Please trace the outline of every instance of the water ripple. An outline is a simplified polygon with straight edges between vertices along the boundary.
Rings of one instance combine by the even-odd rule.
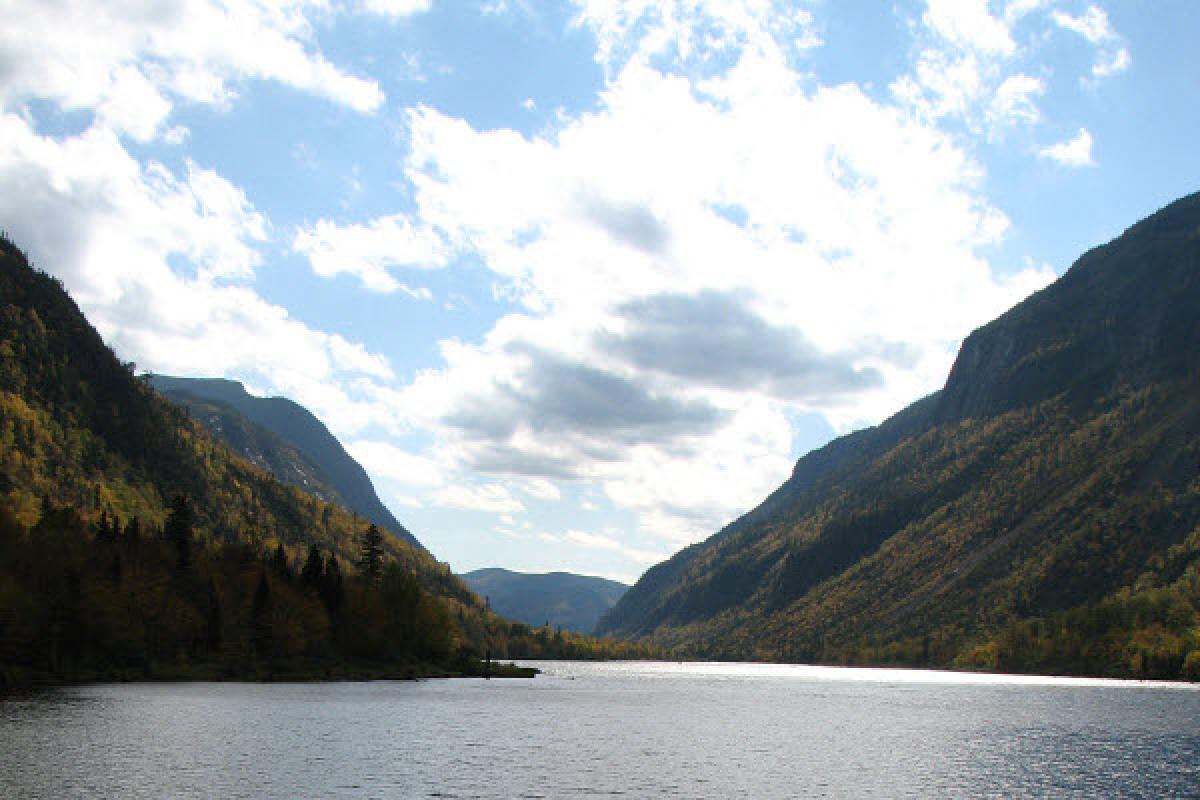
[[[545,675],[531,681],[450,681],[319,684],[138,684],[71,688],[0,699],[0,796],[25,798],[120,797],[136,798],[299,797],[561,798],[582,796],[723,798],[730,797],[1200,797],[1200,693],[1177,685],[968,676],[934,672],[784,667],[769,665],[591,664],[545,663]]]

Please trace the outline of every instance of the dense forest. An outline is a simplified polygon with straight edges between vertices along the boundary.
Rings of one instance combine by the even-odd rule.
[[[657,649],[536,628],[502,619],[434,557],[340,507],[285,484],[238,457],[181,409],[159,396],[105,345],[57,280],[32,268],[13,243],[0,238],[0,577],[0,679],[6,683],[100,677],[301,677],[444,674],[480,671],[488,658],[543,657],[601,658],[646,657]]]
[[[928,665],[1126,677],[1200,678],[1200,556],[1200,194],[1175,203],[1083,257],[1059,280],[966,338],[944,388],[874,428],[849,435],[801,459],[788,481],[757,508],[715,535],[649,570],[601,621],[598,631],[658,643],[692,656],[834,663]]]
[[[491,658],[603,658],[645,654],[639,649],[544,628],[535,629],[488,615],[469,615],[422,590],[410,571],[384,558],[380,531],[372,526],[363,534],[358,569],[346,573],[337,560],[312,544],[303,563],[291,563],[281,547],[268,554],[244,541],[204,547],[195,537],[190,504],[182,496],[173,503],[162,530],[146,529],[136,517],[125,522],[105,515],[89,524],[73,509],[44,504],[38,522],[27,530],[6,510],[0,510],[0,685],[46,680],[122,680],[156,678],[248,679],[410,677],[437,675],[526,675],[530,672],[491,662]]]

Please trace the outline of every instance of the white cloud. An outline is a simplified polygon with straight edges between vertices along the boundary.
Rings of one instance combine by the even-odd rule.
[[[541,478],[531,478],[521,483],[521,489],[530,496],[540,500],[549,501],[556,501],[562,499],[561,490],[551,481]]]
[[[1095,5],[1090,5],[1083,15],[1073,16],[1061,10],[1057,10],[1052,14],[1052,18],[1056,24],[1065,29],[1075,32],[1093,44],[1100,44],[1114,40],[1117,36],[1110,23],[1106,11]]]
[[[428,11],[432,6],[432,0],[362,0],[362,7],[366,12],[394,19],[410,16]]]
[[[184,126],[178,125],[170,128],[163,132],[162,139],[164,143],[172,145],[180,145],[187,139],[190,134],[190,130]]]
[[[257,247],[267,236],[267,221],[253,208],[242,191],[212,171],[188,163],[186,174],[179,177],[157,162],[142,166],[126,151],[113,131],[96,126],[77,136],[58,139],[38,135],[24,119],[12,114],[0,114],[0,216],[5,228],[42,265],[59,276],[106,339],[119,352],[133,356],[142,368],[169,374],[239,377],[267,385],[309,407],[337,432],[346,433],[373,424],[394,428],[397,420],[380,401],[383,391],[376,382],[394,378],[386,360],[337,335],[313,330],[238,283],[251,277],[260,259]]]
[[[1040,156],[1054,161],[1064,166],[1073,167],[1093,166],[1095,163],[1092,157],[1093,137],[1087,129],[1081,128],[1078,133],[1073,139],[1046,147],[1039,151]]]
[[[1010,128],[1036,125],[1044,117],[1038,104],[1053,73],[1033,61],[1049,39],[1047,28],[1060,28],[1078,33],[1097,49],[1097,58],[1088,76],[1081,78],[1085,84],[1121,71],[1129,67],[1132,58],[1103,10],[1093,4],[1083,15],[1073,16],[1061,10],[1051,10],[1049,0],[1012,0],[994,15],[989,0],[928,0],[917,31],[917,47],[911,70],[892,81],[891,92],[901,105],[923,118],[940,124],[961,123],[971,135],[983,135],[989,140],[1000,140]]]
[[[616,507],[636,512],[639,530],[675,544],[696,540],[758,502],[787,476],[792,460],[787,410],[818,410],[839,430],[877,420],[942,383],[962,335],[1054,277],[1043,268],[1000,280],[976,251],[1001,239],[1008,221],[979,194],[980,169],[952,138],[929,123],[872,100],[854,86],[812,87],[799,78],[779,48],[756,38],[727,69],[694,79],[631,57],[608,82],[598,108],[537,137],[506,130],[477,131],[465,122],[424,107],[410,112],[411,147],[405,167],[414,187],[413,226],[441,232],[456,251],[473,255],[495,273],[501,290],[525,308],[503,318],[479,342],[443,341],[444,367],[424,372],[398,396],[398,414],[438,434],[440,450],[464,468],[510,477],[583,480],[600,486]],[[777,346],[770,351],[791,359],[798,381],[788,393],[757,379],[694,367],[643,363],[614,345],[632,332],[622,307],[672,296],[699,298],[706,292],[742,299],[749,334],[769,349],[780,335],[804,340],[811,363],[873,378],[841,393],[816,392],[792,350]],[[1027,115],[1041,82],[1017,73],[1003,91],[1008,116]],[[947,298],[936,316],[922,311],[929,295]],[[711,342],[728,355],[745,341]],[[642,21],[636,36],[656,36]],[[810,375],[823,381],[831,373],[823,367]]]
[[[1005,7],[1004,14],[1005,20],[1010,26],[1033,12],[1046,7],[1051,0],[1010,0]]]
[[[293,250],[306,256],[316,274],[328,277],[344,273],[356,276],[367,289],[380,292],[401,291],[418,299],[430,299],[429,289],[410,287],[395,279],[388,268],[431,269],[445,266],[449,250],[435,231],[416,227],[402,215],[374,219],[365,225],[340,226],[328,220],[321,220],[311,227],[298,231],[293,241]]]
[[[159,88],[137,68],[130,66],[121,66],[114,71],[108,92],[97,108],[98,117],[114,129],[126,133],[138,141],[148,141],[154,137],[171,110],[171,103],[164,97]]]
[[[1092,75],[1097,78],[1104,78],[1124,71],[1132,65],[1132,58],[1128,49],[1121,47],[1106,57],[1102,56],[1093,66]]]
[[[647,64],[656,59],[665,59],[700,67],[718,53],[735,55],[747,51],[766,51],[779,48],[794,52],[818,47],[822,43],[814,28],[812,14],[794,2],[763,0],[748,2],[730,2],[705,0],[573,0],[577,10],[575,24],[590,30],[597,40],[596,60],[612,68],[619,68],[636,61]]]
[[[926,25],[948,41],[964,49],[1005,56],[1013,54],[1016,47],[1005,22],[992,16],[988,9],[988,0],[927,0],[927,8],[924,19]]]
[[[1097,59],[1092,69],[1092,76],[1098,79],[1107,77],[1124,71],[1132,64],[1132,58],[1128,49],[1121,44],[1122,38],[1112,26],[1106,12],[1098,6],[1091,4],[1082,15],[1075,16],[1060,10],[1053,11],[1051,18],[1059,27],[1077,34],[1096,47],[1098,52]]]
[[[521,502],[512,496],[503,485],[493,483],[479,486],[455,485],[445,487],[434,493],[432,499],[435,504],[446,507],[498,514],[523,512],[525,508]]]
[[[1015,74],[1006,78],[998,87],[989,113],[997,120],[1010,123],[1019,121],[1028,125],[1040,121],[1041,115],[1034,99],[1045,93],[1045,85],[1042,80],[1023,74]]]
[[[433,459],[405,451],[385,441],[375,441],[364,439],[347,442],[346,451],[372,474],[393,480],[408,486],[434,487],[443,485],[446,481],[442,466]]]
[[[160,134],[176,100],[222,105],[236,93],[238,81],[247,79],[274,80],[321,96],[360,111],[373,111],[383,103],[383,93],[375,82],[348,74],[324,59],[314,46],[309,13],[326,5],[318,0],[195,0],[185,3],[120,3],[92,0],[10,3],[0,30],[0,52],[5,53],[5,69],[0,74],[0,101],[8,108],[29,98],[48,99],[64,109],[94,111],[102,124],[142,142]]]
[[[1011,127],[1033,125],[1042,119],[1036,100],[1046,91],[1044,79],[1024,73],[1022,64],[1027,48],[1019,45],[1013,36],[1014,25],[1045,4],[1036,0],[1018,0],[1007,5],[1002,16],[992,16],[987,0],[928,0],[922,20],[924,34],[917,37],[922,43],[910,72],[895,79],[891,85],[893,96],[904,106],[926,119],[937,122],[956,121],[963,123],[972,134],[984,134],[990,139],[999,139]]]
[[[538,135],[479,129],[428,106],[407,111],[409,146],[403,166],[415,208],[348,225],[324,218],[295,231],[290,245],[321,275],[349,274],[370,290],[430,294],[402,282],[412,271],[453,266],[460,256],[492,270],[498,295],[519,305],[476,341],[441,341],[442,363],[401,387],[386,358],[342,337],[309,328],[249,288],[271,227],[238,186],[190,161],[179,172],[131,158],[120,137],[182,143],[187,129],[169,126],[178,102],[229,104],[244,80],[271,79],[367,112],[383,103],[380,87],[329,64],[319,52],[310,20],[331,9],[319,0],[236,0],[147,7],[64,1],[61,25],[39,4],[24,4],[16,21],[0,30],[0,50],[20,56],[0,78],[0,99],[14,110],[31,97],[95,113],[90,130],[76,137],[43,138],[16,112],[0,118],[0,219],[41,263],[55,269],[111,342],[157,372],[238,376],[294,398],[320,415],[374,474],[405,484],[395,503],[420,505],[405,487],[428,487],[439,506],[510,515],[526,511],[522,499],[561,500],[558,480],[584,481],[619,512],[632,512],[639,535],[677,546],[701,538],[758,502],[785,478],[792,465],[790,413],[815,410],[840,432],[876,420],[941,384],[962,335],[1054,277],[1044,265],[997,277],[980,253],[1003,239],[1008,222],[983,194],[982,175],[955,123],[986,133],[1039,122],[1049,73],[1030,67],[1017,23],[1046,6],[1038,0],[1015,0],[994,15],[984,1],[928,3],[911,74],[892,85],[898,104],[877,101],[853,85],[824,87],[795,67],[803,51],[820,43],[810,14],[790,3],[695,0],[577,0],[577,24],[593,32],[608,79],[591,112],[566,114]],[[629,311],[723,298],[740,316],[660,324],[647,333]],[[652,564],[664,555],[623,542],[620,533],[571,532],[541,539]],[[689,337],[709,362],[645,358],[635,337]],[[1041,151],[1064,164],[1091,163],[1091,136],[1081,129],[1079,138]],[[353,9],[390,16],[419,13],[427,1],[354,0]],[[433,456],[403,452],[384,436],[417,429],[434,436]],[[1094,74],[1127,67],[1129,55],[1112,37]],[[788,381],[764,379],[772,364],[787,366]],[[926,312],[930,296],[944,298],[939,315]]]
[[[668,554],[627,547],[615,539],[607,536],[575,530],[569,530],[559,539],[587,549],[596,549],[619,553],[628,560],[641,564],[651,565],[666,559]]]

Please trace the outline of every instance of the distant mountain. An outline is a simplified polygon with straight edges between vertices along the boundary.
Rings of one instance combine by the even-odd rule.
[[[1200,677],[1200,226],[1199,193],[1178,201],[1078,260],[1062,278],[966,338],[944,388],[878,426],[837,440],[799,460],[790,479],[759,506],[721,531],[648,571],[601,620],[597,632],[652,640],[701,656],[836,662],[931,664],[1131,676]]]
[[[499,568],[485,568],[460,576],[478,595],[487,599],[493,610],[504,616],[533,626],[548,625],[582,633],[591,633],[601,615],[610,608],[629,587],[624,584],[606,579],[561,572],[542,574],[519,573]]]
[[[412,545],[424,549],[420,543],[380,501],[367,473],[345,450],[341,444],[315,415],[295,402],[281,397],[264,398],[250,395],[240,382],[221,379],[198,379],[152,375],[150,381],[153,387],[174,402],[188,409],[192,415],[247,460],[285,482],[327,501],[339,504],[388,529]]]

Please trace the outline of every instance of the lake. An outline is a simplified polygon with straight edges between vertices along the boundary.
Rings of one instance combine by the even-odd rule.
[[[711,798],[834,797],[1200,797],[1200,691],[1193,685],[975,675],[912,670],[846,669],[750,664],[605,663],[548,662],[537,679],[303,684],[123,684],[62,688],[0,698],[0,796],[16,798],[120,797],[124,798],[293,797],[468,798],[615,796]]]

